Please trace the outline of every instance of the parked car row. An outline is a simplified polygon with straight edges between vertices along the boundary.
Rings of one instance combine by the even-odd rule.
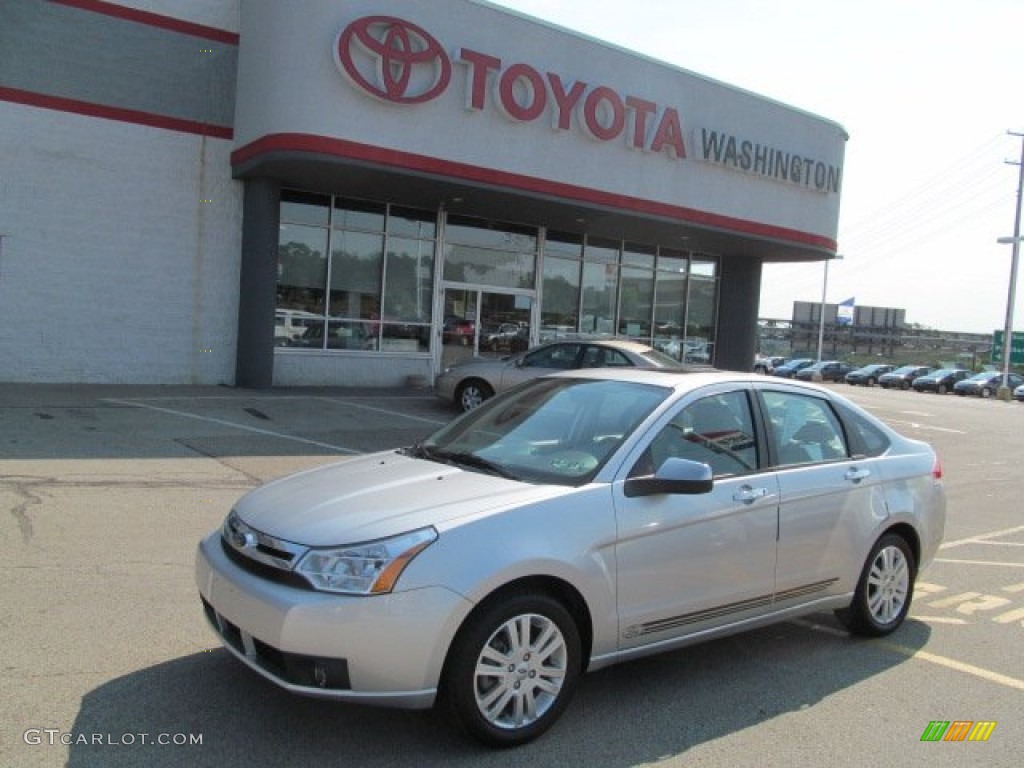
[[[848,384],[907,390],[940,394],[954,393],[963,396],[971,395],[986,398],[994,396],[1002,384],[1002,372],[989,370],[974,374],[970,370],[959,368],[933,368],[922,365],[906,365],[898,367],[890,364],[876,363],[857,368],[842,361],[816,361],[810,358],[796,358],[788,361],[780,358],[759,357],[755,363],[755,372],[779,377],[809,381],[844,381]],[[1009,384],[1015,400],[1024,402],[1024,376],[1010,373]]]

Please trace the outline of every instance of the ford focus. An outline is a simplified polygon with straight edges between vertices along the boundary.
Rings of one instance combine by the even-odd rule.
[[[942,539],[946,506],[940,462],[928,444],[904,437],[845,398],[815,385],[744,374],[599,369],[573,371],[530,380],[480,405],[414,446],[353,458],[271,482],[241,498],[221,525],[198,545],[197,585],[209,624],[234,656],[264,677],[294,693],[366,704],[413,708],[441,707],[467,734],[491,746],[514,746],[538,737],[564,713],[584,672],[814,612],[835,611],[852,633],[881,637],[899,628],[910,609],[917,574],[932,560]]]

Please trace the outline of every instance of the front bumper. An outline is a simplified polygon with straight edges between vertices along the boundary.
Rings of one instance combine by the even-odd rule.
[[[433,705],[445,656],[453,635],[473,604],[447,589],[438,587],[366,597],[322,593],[276,583],[249,572],[232,561],[223,550],[219,530],[200,542],[196,560],[196,579],[206,616],[228,650],[264,677],[294,693],[337,700],[405,708],[427,708]]]

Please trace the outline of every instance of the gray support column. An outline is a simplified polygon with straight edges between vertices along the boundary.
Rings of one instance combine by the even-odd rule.
[[[274,357],[274,338],[280,205],[280,184],[271,179],[249,179],[245,180],[236,369],[236,387],[266,388],[272,386]]]
[[[719,288],[720,293],[715,363],[716,367],[727,370],[751,371],[757,349],[758,330],[757,326],[762,270],[762,262],[754,258],[734,255],[722,258],[722,271]]]

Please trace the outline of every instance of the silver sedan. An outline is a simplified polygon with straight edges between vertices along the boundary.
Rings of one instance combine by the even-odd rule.
[[[416,446],[360,457],[279,480],[242,497],[224,523],[199,544],[195,574],[206,617],[229,651],[258,673],[292,692],[350,702],[417,708],[439,705],[469,735],[489,745],[513,746],[540,736],[564,712],[583,672],[813,612],[834,609],[851,632],[878,637],[895,631],[908,614],[918,573],[934,558],[943,534],[946,504],[940,462],[927,444],[907,438],[835,393],[819,387],[747,374],[604,370],[576,371],[535,379],[468,412]]]
[[[435,392],[441,398],[452,401],[465,412],[471,410],[495,394],[523,381],[564,370],[611,367],[620,368],[636,367],[645,368],[681,368],[679,361],[643,343],[619,339],[581,340],[575,339],[550,342],[518,355],[501,359],[473,358],[456,364],[444,371],[435,381]]]

